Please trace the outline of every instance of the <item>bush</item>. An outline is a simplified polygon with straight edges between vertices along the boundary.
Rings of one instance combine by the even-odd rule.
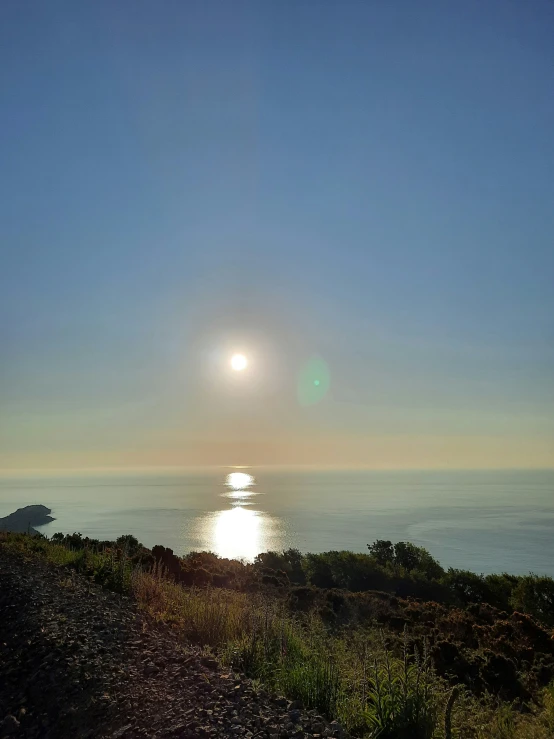
[[[512,607],[516,610],[524,611],[531,614],[541,621],[551,626],[554,626],[554,580],[549,577],[541,577],[533,575],[529,575],[520,578],[512,591],[511,602]]]
[[[452,591],[456,601],[464,605],[471,603],[489,602],[492,598],[492,591],[488,582],[481,576],[469,571],[450,568],[446,574],[442,579],[443,584]]]

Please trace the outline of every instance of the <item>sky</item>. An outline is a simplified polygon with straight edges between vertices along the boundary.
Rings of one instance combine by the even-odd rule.
[[[313,465],[388,468],[554,467],[554,3],[545,0],[377,1],[256,0],[248,2],[106,0],[84,3],[4,0],[0,14],[0,469],[231,465]],[[228,364],[234,351],[248,356],[248,370],[236,374]]]

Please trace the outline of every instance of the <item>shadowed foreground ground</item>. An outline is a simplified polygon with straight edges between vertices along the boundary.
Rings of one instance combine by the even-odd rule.
[[[26,562],[20,557],[9,554],[0,548],[0,735],[34,738],[135,737],[225,737],[294,738],[344,736],[337,724],[328,724],[314,711],[303,711],[281,698],[272,697],[262,690],[255,690],[250,681],[221,671],[216,661],[194,648],[180,644],[173,634],[156,625],[138,610],[131,599],[105,591],[76,575],[36,560]]]

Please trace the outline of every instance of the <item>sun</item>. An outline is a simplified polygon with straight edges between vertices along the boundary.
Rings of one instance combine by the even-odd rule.
[[[247,366],[248,362],[246,357],[242,354],[234,354],[231,359],[231,365],[232,369],[236,371],[240,371],[244,370]]]

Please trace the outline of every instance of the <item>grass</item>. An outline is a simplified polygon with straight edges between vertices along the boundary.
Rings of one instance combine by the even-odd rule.
[[[414,641],[407,632],[400,648],[387,638],[387,633],[372,627],[356,629],[348,632],[330,631],[315,613],[294,614],[287,610],[284,601],[263,594],[211,588],[183,587],[166,578],[160,567],[145,571],[133,564],[125,548],[113,547],[98,551],[85,548],[74,549],[41,538],[0,533],[0,545],[25,557],[41,556],[58,567],[77,570],[114,590],[132,594],[140,606],[154,618],[172,626],[183,638],[210,651],[229,669],[245,673],[266,687],[340,722],[353,735],[370,739],[544,739],[554,736],[554,688],[544,691],[541,702],[525,715],[505,703],[500,704],[490,697],[476,698],[463,689],[451,688],[433,669],[425,641]]]
[[[359,645],[329,634],[320,619],[309,615],[301,620],[286,612],[282,603],[264,596],[233,591],[192,588],[184,588],[166,580],[158,573],[135,572],[132,581],[132,591],[138,601],[156,618],[173,625],[186,639],[211,649],[228,666],[262,682],[267,687],[339,721],[349,730],[359,735],[387,739],[406,737],[413,739],[430,739],[441,736],[439,728],[444,722],[449,689],[433,671],[427,655],[419,652],[406,635],[403,654],[399,657],[393,654],[380,633],[368,634],[364,641],[364,656],[360,660]]]
[[[322,659],[315,646],[316,632],[308,623],[303,624],[289,616],[280,604],[260,595],[219,589],[184,588],[165,579],[158,573],[135,572],[133,576],[131,588],[136,599],[156,618],[173,625],[189,641],[210,649],[228,666],[261,681],[270,687],[286,694],[292,699],[298,699],[307,705],[330,714],[334,712],[338,699],[338,675],[331,658]]]

